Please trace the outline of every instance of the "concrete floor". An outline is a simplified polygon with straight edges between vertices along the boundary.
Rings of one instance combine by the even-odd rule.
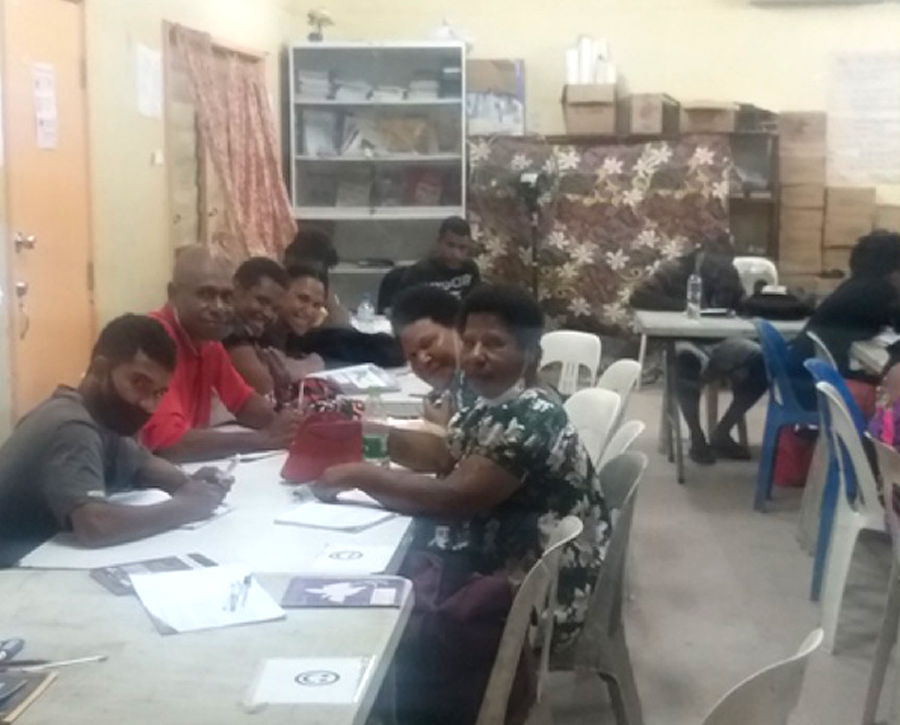
[[[629,645],[647,725],[699,725],[710,709],[728,689],[756,670],[792,653],[818,622],[818,607],[808,599],[812,559],[800,549],[795,537],[801,490],[779,488],[767,514],[753,512],[751,501],[757,463],[726,462],[703,468],[688,463],[686,486],[676,484],[673,465],[657,452],[660,392],[658,387],[634,394],[627,417],[645,421],[649,427],[636,447],[649,455],[650,463],[639,494],[632,539],[631,597],[626,612]],[[857,549],[846,594],[835,656],[818,653],[810,664],[800,705],[791,725],[852,725],[860,722],[872,655],[883,612],[891,552],[886,537],[868,536]],[[557,725],[614,723],[604,684],[562,673],[551,678],[550,696]],[[900,689],[897,670],[889,671],[880,722],[900,723],[900,713],[890,694]],[[765,406],[760,403],[748,419],[751,443],[761,441]]]

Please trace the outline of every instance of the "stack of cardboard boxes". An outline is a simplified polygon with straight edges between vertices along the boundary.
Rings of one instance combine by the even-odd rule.
[[[858,239],[873,229],[875,209],[875,188],[828,187],[826,194],[825,223],[823,242],[823,271],[848,273],[850,252]]]
[[[780,201],[779,268],[786,283],[813,290],[816,284],[815,278],[822,269],[822,243],[824,224],[826,169],[826,113],[808,112],[787,112],[779,115],[779,156],[781,195]]]

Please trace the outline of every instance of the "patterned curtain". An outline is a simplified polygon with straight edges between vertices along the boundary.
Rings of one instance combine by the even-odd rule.
[[[558,177],[558,193],[544,193],[540,200],[544,221],[538,255],[538,290],[545,313],[557,325],[608,333],[629,325],[628,299],[632,289],[664,260],[673,258],[707,235],[728,230],[729,175],[732,163],[728,139],[720,136],[695,136],[675,140],[630,145],[572,146],[550,145],[538,138],[517,137],[471,138],[468,157],[473,176],[469,189],[469,215],[482,250],[479,263],[486,277],[495,281],[531,285],[531,247],[526,214],[515,192],[497,194],[496,189],[510,188],[510,169],[515,181],[522,172],[535,171]]]
[[[296,231],[289,197],[280,173],[276,126],[265,83],[263,63],[214,47],[209,35],[178,26],[173,29],[177,52],[182,53],[187,66],[196,100],[198,124],[223,191],[229,235],[217,235],[216,242],[233,258],[239,259],[251,255],[279,256]]]

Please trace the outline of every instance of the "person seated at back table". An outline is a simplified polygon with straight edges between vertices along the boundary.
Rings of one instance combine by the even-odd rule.
[[[231,333],[222,341],[235,368],[256,392],[273,400],[280,405],[286,405],[297,398],[293,393],[294,384],[305,375],[322,370],[324,365],[320,357],[312,355],[301,361],[287,359],[279,345],[278,332],[282,310],[288,320],[305,331],[320,318],[320,313],[324,306],[324,289],[315,277],[304,276],[301,268],[294,268],[290,275],[274,260],[263,257],[254,257],[244,262],[234,275],[234,320]]]
[[[342,490],[360,488],[391,510],[417,517],[414,541],[400,572],[414,581],[416,609],[395,660],[400,721],[474,723],[512,598],[512,587],[503,586],[504,600],[478,598],[486,583],[518,581],[542,553],[549,532],[564,516],[575,515],[585,522],[584,534],[563,556],[559,582],[556,636],[557,647],[572,643],[580,631],[610,530],[608,514],[593,466],[563,408],[535,386],[544,316],[535,300],[524,289],[482,285],[463,300],[458,322],[461,339],[460,364],[479,400],[453,417],[446,440],[435,438],[430,450],[420,450],[423,471],[428,461],[437,478],[365,464],[347,464],[329,468],[313,491],[327,501]],[[465,601],[485,605],[472,611],[456,605]]]
[[[339,262],[339,258],[331,240],[325,233],[314,229],[300,229],[291,243],[286,248],[284,254],[284,267],[289,269],[295,266],[310,267],[317,271],[320,276],[327,279],[328,274]],[[329,289],[324,310],[319,313],[321,317],[314,326],[335,327],[348,327],[352,324],[350,312],[343,306],[335,293]]]
[[[470,293],[480,282],[480,271],[475,261],[471,259],[472,243],[470,224],[460,217],[451,217],[444,220],[440,226],[436,243],[430,255],[407,269],[403,276],[403,283],[405,287],[423,284],[433,285],[449,292],[459,299]],[[393,300],[385,306],[392,307]]]
[[[844,378],[866,417],[871,417],[875,408],[875,393],[879,378],[853,363],[850,353],[853,343],[869,340],[886,328],[900,329],[900,234],[877,230],[860,238],[850,254],[850,277],[820,304],[809,319],[802,332],[790,346],[788,369],[799,403],[809,409],[816,409],[816,393],[813,380],[803,366],[804,361],[815,355],[813,343],[805,333],[810,330],[819,336],[834,358],[839,372]]]
[[[232,304],[233,285],[230,265],[225,258],[204,247],[192,246],[179,251],[168,293],[168,304],[150,316],[160,321],[177,346],[176,366],[168,391],[141,432],[141,439],[151,450],[169,459],[183,461],[219,458],[245,452],[286,448],[290,443],[298,422],[298,413],[290,409],[277,414],[272,404],[246,383],[235,369],[221,341],[226,336],[233,313]],[[210,428],[209,424],[214,392],[240,425],[251,430],[229,431]]]
[[[675,391],[690,434],[690,458],[700,464],[714,464],[716,455],[737,460],[750,460],[750,451],[732,439],[730,432],[767,390],[764,364],[758,344],[750,340],[732,338],[714,342],[680,341],[676,344],[676,372]],[[727,234],[705,242],[687,254],[665,263],[633,291],[630,302],[633,309],[683,312],[686,307],[687,282],[690,275],[699,267],[703,288],[703,307],[739,310],[744,294],[739,275],[733,264],[734,251]],[[729,407],[707,441],[700,422],[700,398],[704,386],[715,379],[729,379],[733,398]]]
[[[459,363],[460,339],[455,325],[460,303],[458,299],[445,290],[428,285],[419,285],[403,291],[395,300],[391,313],[392,328],[399,341],[405,357],[415,375],[433,388],[426,400],[425,419],[445,426],[454,414],[473,403],[477,397],[466,381]]]
[[[24,416],[0,450],[0,567],[10,567],[31,550],[60,531],[72,531],[77,542],[85,546],[103,546],[145,537],[209,516],[224,499],[231,480],[208,467],[189,477],[167,461],[153,456],[132,439],[153,412],[166,391],[176,360],[175,346],[160,323],[145,316],[127,315],[114,319],[102,331],[92,351],[89,367],[77,388],[60,386],[49,399]],[[169,501],[146,506],[119,505],[106,500],[106,494],[135,488],[160,488],[173,496]]]

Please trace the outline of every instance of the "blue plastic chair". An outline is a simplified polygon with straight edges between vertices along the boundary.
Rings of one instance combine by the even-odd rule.
[[[811,592],[811,600],[819,601],[838,496],[841,488],[837,457],[832,445],[831,424],[828,409],[820,407],[820,418],[822,430],[828,444],[829,456],[826,480],[821,500],[819,530],[816,543]],[[855,427],[862,440],[866,430],[866,423],[863,414],[841,375],[834,367],[819,359],[808,359],[804,364],[817,383],[822,382],[830,384],[837,390],[850,413]],[[841,447],[844,463],[846,494],[853,499],[856,495],[856,481],[853,474],[854,468],[847,452]]]
[[[780,430],[786,426],[818,426],[818,411],[805,409],[797,399],[791,383],[787,365],[789,352],[787,344],[782,336],[772,324],[762,318],[755,318],[753,322],[761,345],[769,384],[769,401],[766,418],[761,459],[758,472],[754,504],[756,510],[763,511],[767,500],[771,497],[775,461]]]

